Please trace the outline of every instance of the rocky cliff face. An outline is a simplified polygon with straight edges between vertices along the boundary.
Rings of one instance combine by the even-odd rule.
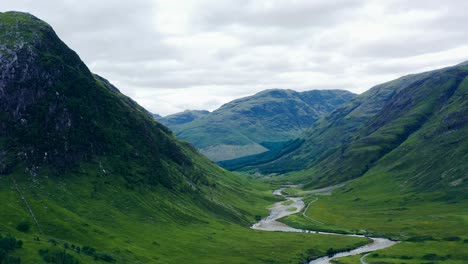
[[[84,161],[92,161],[99,157],[110,159],[124,159],[129,162],[134,162],[134,166],[142,166],[152,173],[141,172],[140,176],[133,175],[128,177],[138,179],[152,175],[152,182],[160,182],[163,177],[170,186],[168,169],[173,165],[182,169],[191,166],[190,158],[183,154],[183,148],[168,129],[153,120],[149,113],[129,98],[123,95],[105,79],[92,74],[76,53],[67,47],[57,36],[49,25],[29,14],[14,12],[0,13],[0,168],[4,174],[20,166],[34,173],[41,167],[46,166],[56,169],[65,170],[77,165]],[[131,169],[119,168],[125,171]]]
[[[14,142],[3,142],[2,146],[8,150],[6,156],[15,156],[32,164],[41,161],[61,159],[64,163],[74,158],[66,154],[73,147],[67,136],[71,130],[75,129],[76,123],[65,102],[68,95],[62,79],[68,78],[71,71],[77,71],[89,76],[91,75],[88,69],[80,62],[79,57],[62,43],[48,25],[31,15],[21,13],[9,12],[1,14],[2,20],[0,27],[0,69],[1,73],[0,84],[0,137],[14,140]],[[44,145],[54,144],[54,148],[44,148]],[[41,147],[37,147],[33,142],[41,142]]]

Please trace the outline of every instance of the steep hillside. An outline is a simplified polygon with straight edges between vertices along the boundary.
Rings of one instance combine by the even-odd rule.
[[[33,17],[16,13],[4,13],[2,17],[0,37],[2,41],[0,63],[2,75],[0,105],[0,131],[2,154],[0,162],[3,173],[9,173],[19,168],[25,168],[34,174],[46,165],[58,173],[86,161],[95,161],[104,155],[112,166],[117,166],[119,171],[124,172],[129,181],[164,185],[171,188],[186,184],[185,171],[196,169],[191,160],[186,154],[191,149],[176,141],[168,129],[152,120],[147,111],[125,96],[104,79],[93,75],[74,52],[69,49],[58,38],[49,26]],[[138,172],[130,172],[130,167],[142,167]],[[118,161],[123,158],[128,162],[124,165]],[[173,174],[170,178],[169,171]]]
[[[442,174],[455,166],[459,170],[453,177],[460,178],[464,167],[466,140],[462,133],[466,130],[467,115],[465,79],[468,74],[468,68],[462,64],[452,67],[415,75],[410,75],[375,87],[340,107],[328,116],[316,123],[304,136],[305,142],[296,149],[273,161],[255,168],[265,172],[283,172],[302,170],[309,184],[330,184],[348,180],[361,176],[371,168],[383,162],[384,158],[409,144],[421,152],[418,156],[418,162],[408,163],[410,159],[401,157],[398,162],[406,165],[401,167],[401,171],[417,167],[424,168],[428,175]],[[460,153],[446,163],[447,153]],[[453,141],[461,143],[450,146]],[[436,163],[438,170],[433,170]]]
[[[276,149],[285,142],[294,139],[308,128],[317,120],[333,110],[338,106],[354,97],[350,92],[338,90],[319,90],[300,92],[289,90],[272,89],[264,91],[252,96],[235,100],[224,105],[211,113],[193,121],[179,125],[167,123],[177,136],[190,142],[211,159],[216,161],[232,159]]]
[[[332,239],[327,237],[255,232],[245,227],[266,213],[265,207],[274,200],[265,185],[255,183],[223,170],[201,155],[190,145],[179,140],[164,126],[156,122],[150,114],[102,77],[92,74],[80,58],[61,41],[49,25],[31,15],[17,12],[0,13],[0,158],[0,238],[10,233],[24,242],[15,244],[7,253],[0,248],[0,262],[18,263],[16,257],[21,257],[23,263],[194,263],[198,263],[297,262],[309,255],[305,252],[311,247],[316,248],[315,254],[324,254]],[[343,248],[357,241],[350,239],[337,242]],[[285,251],[273,253],[278,247],[284,247]],[[261,243],[265,244],[260,249],[255,246]]]
[[[465,263],[468,258],[468,180],[468,64],[464,64],[421,74],[408,76],[372,89],[320,122],[321,130],[310,132],[302,145],[282,158],[278,163],[272,162],[269,166],[279,168],[292,164],[299,168],[302,161],[310,167],[298,172],[293,172],[278,178],[284,181],[302,181],[306,189],[352,179],[346,186],[335,190],[331,196],[310,197],[308,201],[311,205],[304,214],[288,217],[282,221],[295,227],[339,231],[361,230],[371,235],[385,236],[404,241],[397,245],[369,255],[365,260],[370,263]],[[359,263],[359,258],[349,258],[338,263]],[[382,103],[373,104],[375,100]]]
[[[198,119],[206,116],[210,114],[210,112],[205,110],[186,110],[186,111],[159,118],[158,120],[165,125],[170,127],[192,122]]]

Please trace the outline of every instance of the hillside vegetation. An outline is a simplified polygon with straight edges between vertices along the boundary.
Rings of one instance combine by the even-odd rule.
[[[177,136],[191,143],[209,158],[215,161],[228,160],[259,153],[274,150],[276,145],[295,139],[317,120],[332,111],[338,106],[354,97],[352,93],[340,90],[316,90],[301,92],[297,92],[290,90],[273,89],[263,91],[254,95],[229,102],[211,113],[189,111],[169,116],[162,119]],[[191,119],[191,122],[184,122]]]
[[[330,196],[319,196],[304,215],[296,215],[285,218],[283,222],[296,227],[341,232],[359,232],[377,236],[384,236],[404,241],[397,245],[369,255],[366,259],[369,263],[465,263],[468,258],[466,254],[468,247],[468,173],[468,69],[466,63],[434,71],[405,77],[376,87],[359,96],[317,123],[316,128],[308,133],[303,145],[261,168],[266,171],[300,170],[272,178],[273,181],[303,182],[306,194],[308,189],[354,179],[344,187],[338,189]],[[350,257],[338,263],[356,263],[356,258]],[[310,196],[308,202],[314,201],[316,197]]]
[[[458,189],[466,187],[466,177],[468,154],[466,137],[468,124],[467,85],[468,67],[464,65],[458,65],[448,68],[404,77],[375,87],[340,107],[329,115],[316,123],[304,136],[304,143],[273,161],[250,168],[244,166],[244,170],[258,170],[265,173],[289,173],[287,177],[302,180],[309,186],[317,186],[333,184],[356,178],[372,171],[385,170],[395,178],[406,179],[409,186],[423,190],[435,190],[439,188]]]
[[[0,169],[0,238],[7,237],[8,247],[0,251],[3,263],[57,263],[253,263],[296,263],[306,258],[325,254],[330,243],[342,248],[349,247],[362,240],[355,238],[335,239],[329,236],[266,233],[248,229],[249,225],[267,213],[266,206],[275,201],[268,186],[225,171],[201,155],[189,144],[178,140],[169,129],[154,120],[151,114],[123,94],[107,80],[91,73],[79,57],[60,40],[50,26],[32,15],[16,12],[0,13]]]

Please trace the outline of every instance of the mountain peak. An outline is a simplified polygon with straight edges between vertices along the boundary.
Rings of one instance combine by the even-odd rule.
[[[0,39],[4,46],[15,47],[21,47],[27,43],[31,44],[41,40],[44,36],[53,33],[53,29],[50,25],[36,17],[28,13],[13,11],[8,12],[0,13]]]
[[[5,139],[0,141],[0,173],[25,168],[35,168],[46,167],[61,170],[67,170],[85,162],[93,162],[100,157],[105,156],[107,160],[118,159],[124,155],[128,160],[148,169],[149,172],[142,173],[148,181],[172,186],[165,170],[169,170],[168,164],[187,167],[191,166],[190,158],[182,153],[181,147],[168,129],[153,120],[149,113],[135,102],[121,93],[109,82],[103,78],[92,74],[76,53],[63,43],[48,24],[27,13],[9,12],[0,14],[0,76],[0,138]]]
[[[295,91],[290,89],[285,89],[273,88],[271,89],[267,89],[259,92],[254,95],[255,96],[263,96],[268,95],[274,97],[284,97],[298,92]]]

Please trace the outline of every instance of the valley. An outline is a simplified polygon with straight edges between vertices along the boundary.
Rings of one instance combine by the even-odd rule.
[[[384,238],[377,238],[354,234],[345,234],[326,232],[315,230],[293,228],[281,222],[276,221],[288,216],[296,214],[303,211],[304,217],[307,211],[307,210],[312,202],[308,204],[305,210],[304,200],[300,197],[283,196],[283,193],[284,187],[279,189],[274,191],[273,193],[278,196],[282,196],[287,199],[286,201],[278,202],[269,208],[270,214],[267,218],[263,219],[251,227],[252,229],[268,231],[293,232],[334,236],[349,237],[358,237],[367,239],[367,242],[362,242],[362,245],[355,248],[337,249],[330,248],[327,252],[328,256],[316,259],[312,259],[308,264],[330,263],[331,260],[344,257],[358,255],[362,253],[367,253],[393,246],[398,243],[398,241],[394,241]],[[330,190],[334,188],[327,188]]]
[[[272,264],[297,263],[462,264],[468,261],[468,62],[430,71],[405,76],[373,87],[359,95],[343,90],[313,90],[300,92],[289,89],[268,89],[226,103],[213,111],[189,110],[163,117],[150,112],[122,92],[108,80],[92,72],[75,51],[64,43],[49,24],[27,12],[0,12],[0,202],[0,264],[159,263],[267,263]]]

